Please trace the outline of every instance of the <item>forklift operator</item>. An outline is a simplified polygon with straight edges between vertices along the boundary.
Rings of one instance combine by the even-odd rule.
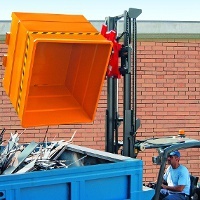
[[[173,151],[175,152],[171,152],[168,157],[167,160],[170,165],[167,169],[163,177],[164,180],[163,181],[162,188],[160,192],[160,200],[187,200],[190,190],[190,177],[188,169],[184,166],[179,163],[180,157],[180,152],[178,151]]]

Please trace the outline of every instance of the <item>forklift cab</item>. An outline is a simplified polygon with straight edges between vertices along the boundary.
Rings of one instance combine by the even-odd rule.
[[[166,165],[167,158],[170,152],[177,150],[193,148],[200,148],[200,141],[198,140],[193,139],[185,137],[185,135],[180,135],[176,136],[159,138],[152,138],[142,142],[139,144],[140,149],[157,149],[158,153],[158,156],[152,158],[153,163],[156,164],[160,165],[160,167],[158,175],[157,182],[154,188],[155,188],[155,194],[153,198],[153,200],[158,200],[159,198],[160,191],[163,178],[164,172]],[[188,197],[189,200],[192,199],[195,194],[199,177],[196,177],[192,175],[190,175],[191,186],[190,189],[190,194]]]

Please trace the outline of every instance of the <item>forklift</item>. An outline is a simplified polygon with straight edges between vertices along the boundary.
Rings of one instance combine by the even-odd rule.
[[[129,8],[129,10],[118,16],[112,17],[107,17],[101,31],[102,35],[113,42],[113,48],[107,72],[107,99],[106,122],[106,134],[105,151],[116,154],[120,153],[125,156],[136,158],[139,152],[148,149],[157,149],[158,153],[158,156],[152,158],[152,163],[160,165],[160,167],[157,182],[154,188],[155,190],[155,195],[153,196],[153,200],[158,200],[167,159],[169,153],[176,150],[192,148],[200,148],[200,141],[185,137],[183,130],[179,135],[175,136],[159,138],[150,138],[142,141],[136,140],[137,131],[140,126],[140,119],[138,119],[136,114],[137,108],[137,25],[136,18],[142,13],[142,9]],[[123,77],[123,117],[120,116],[118,110],[118,79]],[[122,19],[124,22],[124,29],[120,36],[117,35],[118,21]],[[190,200],[194,194],[194,189],[197,185],[198,177],[194,177],[196,181],[191,182],[191,189]],[[122,122],[123,124],[123,142],[119,141],[119,127]],[[119,59],[122,61],[119,67]],[[120,148],[121,152],[118,152]]]
[[[4,57],[5,74],[3,82],[4,87],[24,127],[49,125],[87,123],[93,121],[99,95],[102,87],[106,70],[107,86],[106,135],[105,148],[106,152],[101,152],[68,144],[61,160],[72,157],[73,164],[81,160],[78,164],[86,167],[80,168],[68,169],[20,174],[2,176],[1,183],[0,199],[10,198],[21,199],[35,198],[44,199],[84,199],[111,199],[112,194],[114,199],[140,199],[158,199],[168,153],[175,150],[200,147],[200,142],[181,135],[164,138],[150,138],[142,141],[136,140],[137,131],[140,126],[140,121],[137,117],[137,29],[136,18],[142,13],[141,9],[130,8],[121,15],[113,17],[107,17],[100,33],[82,16],[24,13],[13,13],[12,34],[6,34],[6,44],[9,44],[8,55]],[[160,169],[155,190],[142,188],[142,160],[136,159],[139,152],[153,148],[158,150],[158,156],[153,158],[153,163],[160,164]],[[118,80],[123,77],[123,113],[121,117],[118,110]],[[117,34],[117,28],[119,20],[124,20],[124,31],[119,37]],[[123,142],[119,141],[119,127],[123,122]],[[55,188],[59,195],[54,198]],[[95,58],[95,64],[91,61],[91,57]],[[122,63],[119,68],[119,58]],[[80,78],[74,78],[78,74]]]

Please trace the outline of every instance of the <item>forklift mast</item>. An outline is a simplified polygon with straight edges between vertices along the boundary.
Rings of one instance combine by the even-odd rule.
[[[126,11],[121,15],[113,17],[106,17],[105,24],[102,28],[102,33],[105,37],[113,42],[113,48],[108,68],[107,75],[107,99],[106,122],[106,132],[105,151],[112,153],[118,153],[121,146],[123,155],[135,158],[137,156],[137,152],[135,148],[136,132],[140,125],[140,120],[136,116],[137,94],[137,31],[136,18],[142,13],[142,9],[129,8],[129,11]],[[118,79],[123,77],[123,115],[124,116],[120,117],[118,111]],[[124,23],[124,29],[120,36],[117,36],[117,30],[118,21],[122,19]],[[123,125],[123,142],[119,142],[119,134],[118,130],[122,121]],[[121,62],[121,66],[118,65],[120,57]],[[132,46],[130,45],[132,40]],[[116,36],[114,39],[113,36]]]

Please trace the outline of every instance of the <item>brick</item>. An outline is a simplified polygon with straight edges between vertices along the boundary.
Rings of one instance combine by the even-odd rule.
[[[180,128],[184,128],[186,135],[195,139],[200,139],[200,133],[199,129],[200,119],[200,102],[199,98],[200,94],[200,66],[199,62],[200,58],[200,40],[174,39],[166,40],[160,41],[142,41],[138,42],[138,77],[137,97],[138,101],[137,110],[137,114],[141,121],[141,126],[138,131],[137,135],[138,139],[142,139],[154,136],[157,137],[177,135]],[[97,113],[94,122],[89,124],[65,125],[49,126],[47,137],[50,139],[62,139],[69,140],[75,130],[77,130],[77,134],[73,140],[74,144],[90,147],[96,149],[104,150],[105,146],[105,117],[107,98],[107,83],[105,80],[98,105]],[[5,138],[9,138],[9,133],[19,129],[21,133],[24,129],[20,126],[20,122],[2,86],[2,82],[0,82],[0,112],[0,127],[5,127],[7,130]],[[144,159],[144,180],[148,181],[156,180],[159,166],[153,165],[151,161],[152,156],[158,154],[152,150],[148,150],[138,154],[138,158]],[[185,163],[192,173],[200,176],[199,167],[199,149],[191,151],[181,151],[183,156],[189,157],[189,159],[181,159],[181,163]],[[43,141],[47,130],[47,126],[28,129],[24,132],[20,138],[20,142]],[[2,55],[7,52],[7,45],[0,43],[0,75],[2,79],[4,75],[4,69],[2,66]],[[123,111],[122,107],[123,97],[123,78],[119,80],[119,111],[121,116]],[[123,125],[119,129],[120,139],[123,139],[122,134]],[[198,156],[198,160],[194,159]]]
[[[182,53],[186,54],[183,52],[189,50],[189,47],[183,46],[177,46],[179,47],[174,47],[174,50],[177,50],[179,54],[179,52]]]
[[[174,42],[170,42],[166,43],[163,43],[163,46],[178,46],[178,44]]]
[[[4,43],[0,43],[0,49],[7,49],[8,47],[8,45]]]
[[[156,46],[152,46],[152,50],[160,51],[164,51],[167,50],[167,47],[160,45]]]

